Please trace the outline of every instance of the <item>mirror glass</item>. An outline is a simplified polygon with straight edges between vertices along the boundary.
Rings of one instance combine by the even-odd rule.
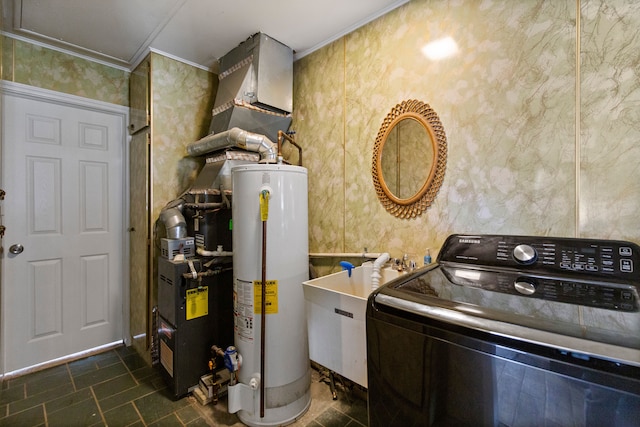
[[[390,192],[400,199],[408,199],[418,193],[428,178],[434,156],[433,143],[423,124],[414,118],[408,117],[397,122],[395,126],[391,129],[383,146],[381,164],[383,178]]]
[[[374,186],[379,199],[385,208],[391,213],[400,218],[412,218],[418,216],[430,206],[441,186],[446,166],[446,135],[438,116],[428,104],[415,100],[409,100],[395,106],[383,121],[374,146],[372,171]]]

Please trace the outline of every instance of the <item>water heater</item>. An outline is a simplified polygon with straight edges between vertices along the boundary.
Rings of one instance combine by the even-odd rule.
[[[238,414],[241,421],[250,426],[266,426],[285,425],[294,421],[306,412],[310,404],[310,367],[305,310],[302,282],[308,279],[308,212],[307,171],[304,167],[276,164],[251,164],[234,167],[232,171],[233,264],[234,282],[234,343],[241,360],[236,384],[229,387],[229,411]],[[266,286],[262,292],[263,275]]]

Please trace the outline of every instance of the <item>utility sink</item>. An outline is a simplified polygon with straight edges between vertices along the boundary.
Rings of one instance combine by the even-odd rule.
[[[366,263],[351,270],[351,277],[347,270],[303,282],[303,288],[306,307],[310,359],[317,363],[366,388],[367,382],[366,330],[365,326],[367,298],[372,291],[372,283],[373,263]],[[390,268],[384,268],[380,270],[381,277],[379,287],[402,274]]]

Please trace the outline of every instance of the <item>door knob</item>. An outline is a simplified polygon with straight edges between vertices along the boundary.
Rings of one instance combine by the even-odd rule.
[[[23,252],[24,248],[21,244],[14,244],[10,246],[9,251],[12,254],[19,254]]]

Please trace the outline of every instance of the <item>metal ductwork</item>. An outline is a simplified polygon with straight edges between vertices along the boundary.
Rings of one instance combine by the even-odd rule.
[[[187,146],[187,153],[192,156],[197,156],[229,148],[235,147],[254,152],[259,153],[261,161],[268,162],[275,162],[277,155],[277,146],[268,138],[264,135],[250,132],[235,127],[220,133],[209,135]]]
[[[164,208],[159,219],[164,223],[169,239],[178,239],[187,235],[195,237],[196,247],[212,250],[222,243],[228,249],[231,244],[230,228],[223,225],[230,221],[232,188],[231,179],[231,167],[247,163],[277,163],[278,149],[276,142],[279,134],[287,131],[291,123],[291,115],[293,100],[293,50],[263,33],[256,33],[219,59],[219,84],[213,108],[209,135],[188,145],[186,150],[191,157],[207,155],[204,166],[190,189]]]
[[[217,133],[236,127],[252,132],[265,135],[272,141],[276,141],[278,130],[286,131],[291,123],[291,115],[293,100],[293,50],[263,33],[257,33],[223,56],[219,61],[220,72],[218,89],[213,108],[209,133]]]
[[[226,150],[206,158],[204,166],[189,190],[188,194],[218,194],[231,196],[232,192],[231,171],[232,167],[252,163],[258,163],[259,155],[254,152],[250,152],[234,150]]]

